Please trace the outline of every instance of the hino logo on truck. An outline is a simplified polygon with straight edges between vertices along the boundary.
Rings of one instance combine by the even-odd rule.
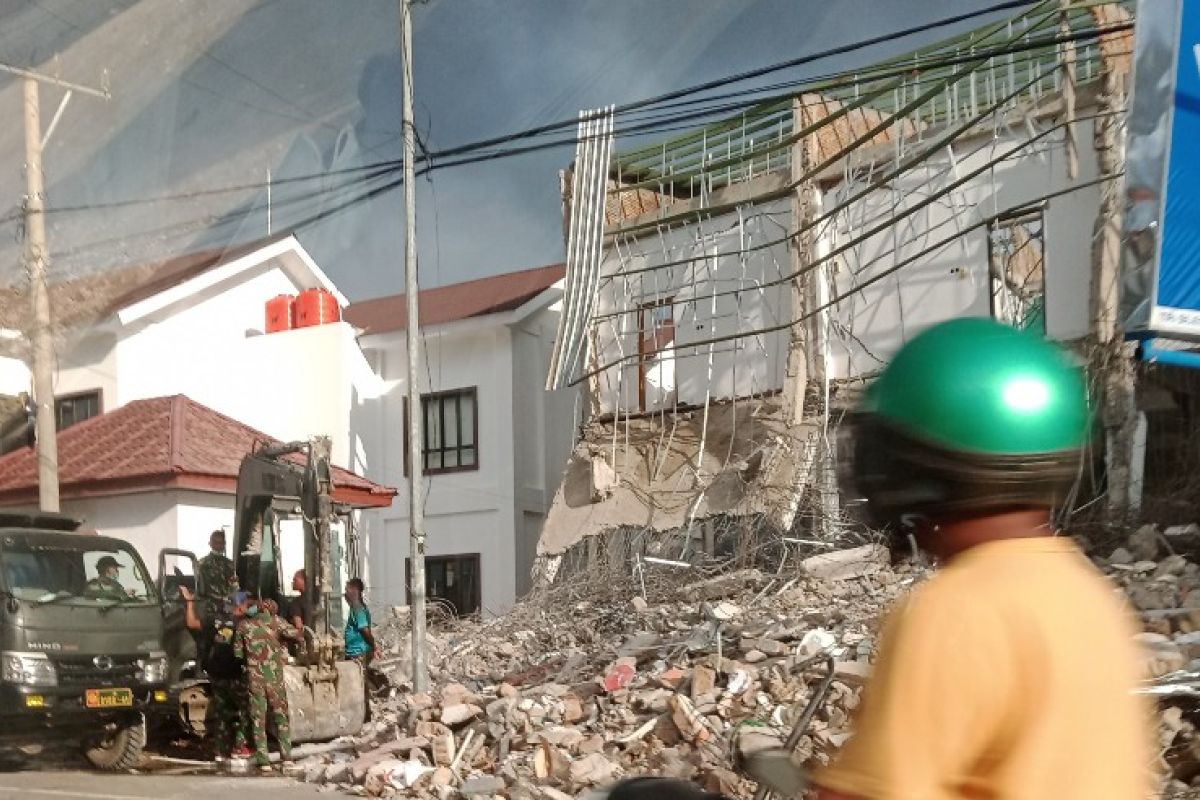
[[[93,663],[97,669],[108,671],[112,669],[114,664],[113,659],[106,655],[101,655],[93,658]]]

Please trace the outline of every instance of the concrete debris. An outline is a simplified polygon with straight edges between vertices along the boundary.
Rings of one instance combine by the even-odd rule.
[[[782,741],[822,675],[819,670],[798,670],[800,651],[832,654],[841,664],[826,706],[816,716],[813,735],[803,738],[797,751],[806,760],[825,761],[850,736],[849,714],[859,701],[861,681],[884,610],[926,572],[875,558],[875,549],[854,548],[850,557],[822,554],[827,563],[839,563],[835,578],[817,578],[792,570],[782,577],[752,569],[712,573],[666,571],[645,582],[618,574],[585,586],[555,585],[498,619],[487,621],[434,621],[430,628],[430,692],[409,694],[410,670],[391,667],[408,659],[408,614],[394,613],[376,630],[388,685],[373,699],[371,720],[343,752],[324,754],[304,770],[304,779],[363,794],[443,800],[459,797],[495,797],[564,800],[636,774],[673,775],[734,797],[750,797],[755,785],[735,774],[726,743],[745,725],[776,742]],[[872,566],[862,571],[864,552]]]
[[[852,735],[851,719],[869,675],[879,626],[888,607],[929,573],[924,566],[890,565],[885,548],[872,545],[812,556],[786,571],[662,572],[652,582],[606,572],[593,581],[547,588],[494,621],[438,621],[430,627],[430,692],[410,695],[402,670],[387,673],[391,684],[374,698],[372,720],[343,752],[323,753],[304,765],[304,779],[360,793],[438,800],[497,796],[513,800],[567,800],[628,776],[650,774],[683,778],[733,798],[749,798],[756,786],[736,773],[733,748],[743,754],[780,745],[821,677],[820,667],[797,668],[813,656],[830,655],[836,664],[831,693],[797,748],[795,759],[810,766],[826,763]],[[1159,702],[1163,771],[1171,788],[1200,787],[1200,571],[1191,553],[1142,528],[1107,559],[1096,560],[1143,618],[1138,642],[1145,667],[1145,692]],[[378,629],[382,663],[404,656],[408,635],[403,616],[396,615]]]
[[[869,544],[861,547],[822,554],[810,557],[801,562],[801,570],[808,576],[822,580],[839,581],[847,580],[877,573],[887,565],[890,559],[890,554],[887,548],[881,545]]]
[[[1200,564],[1200,528],[1194,525],[1176,526],[1161,532],[1155,525],[1143,525],[1130,536],[1124,547],[1117,548],[1108,559],[1098,562],[1129,600],[1142,622],[1143,632],[1137,635],[1146,684],[1141,691],[1157,701],[1159,710],[1160,768],[1165,777],[1161,795],[1165,797],[1200,797],[1200,690]]]

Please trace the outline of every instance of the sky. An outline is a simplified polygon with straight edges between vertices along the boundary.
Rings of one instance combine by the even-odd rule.
[[[0,62],[38,70],[111,92],[107,101],[75,93],[66,106],[44,153],[53,280],[248,241],[293,228],[320,265],[351,300],[397,293],[403,285],[403,203],[400,189],[349,203],[396,180],[396,172],[372,176],[361,167],[400,159],[399,6],[392,0],[4,0],[0,2]],[[632,101],[983,7],[982,0],[430,0],[414,8],[414,99],[421,142],[434,151],[555,121],[573,119],[581,109]],[[564,257],[558,172],[574,157],[572,145],[539,153],[436,171],[418,180],[419,281],[434,286],[558,262]],[[19,281],[23,146],[21,125],[0,127],[0,273]],[[758,81],[803,77],[874,62],[975,25],[962,24],[831,59]],[[20,120],[21,82],[0,77],[0,106],[12,122]],[[40,92],[45,129],[65,92],[48,85]]]

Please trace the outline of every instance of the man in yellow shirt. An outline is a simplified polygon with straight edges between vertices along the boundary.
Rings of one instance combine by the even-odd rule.
[[[877,523],[914,540],[939,559],[942,569],[894,610],[885,624],[874,672],[855,722],[855,734],[834,763],[814,776],[819,800],[938,800],[942,798],[1046,800],[1143,800],[1151,790],[1152,738],[1147,711],[1130,692],[1140,677],[1132,627],[1111,587],[1067,537],[1055,535],[1050,509],[1063,501],[1077,474],[1090,428],[1083,375],[1053,345],[985,319],[963,319],[933,327],[906,345],[872,386],[853,432],[852,478]]]

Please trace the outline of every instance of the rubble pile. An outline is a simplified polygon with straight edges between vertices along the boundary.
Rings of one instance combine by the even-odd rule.
[[[567,798],[628,775],[650,773],[690,779],[731,796],[749,797],[755,787],[734,772],[734,733],[743,752],[781,744],[819,683],[825,668],[796,669],[822,652],[834,658],[835,677],[829,695],[797,749],[797,758],[823,761],[849,737],[848,716],[858,703],[879,623],[886,608],[924,573],[906,565],[891,567],[885,547],[869,545],[810,558],[776,576],[749,569],[698,579],[694,571],[645,575],[645,596],[638,580],[575,588],[566,586],[525,602],[501,618],[485,623],[438,626],[430,649],[431,693],[414,695],[396,688],[374,705],[374,718],[349,750],[312,758],[302,764],[307,779],[370,795]],[[378,634],[394,654],[377,662],[401,686],[408,666],[403,614]]]
[[[1160,530],[1155,525],[1144,525],[1131,535],[1125,545],[1114,550],[1108,557],[1097,562],[1124,592],[1134,612],[1139,616],[1144,631],[1137,636],[1142,650],[1144,674],[1148,681],[1144,692],[1157,700],[1161,766],[1167,778],[1164,797],[1200,797],[1200,679],[1200,566],[1193,559],[1200,555],[1200,526],[1192,525]]]
[[[771,575],[752,569],[698,577],[695,570],[648,570],[635,580],[604,577],[565,585],[527,599],[505,616],[486,622],[448,621],[431,629],[429,647],[430,693],[411,695],[407,609],[397,609],[377,633],[385,655],[375,664],[389,679],[362,734],[300,764],[306,780],[369,796],[532,798],[536,800],[566,800],[629,775],[648,774],[685,778],[733,797],[749,797],[756,787],[736,771],[738,755],[782,744],[819,684],[823,667],[810,660],[820,654],[832,655],[835,675],[829,695],[796,749],[797,762],[824,763],[850,736],[849,720],[868,675],[878,627],[886,610],[928,572],[923,566],[891,565],[884,547],[869,545],[811,557]],[[1146,525],[1098,564],[1128,598],[1145,629],[1137,636],[1144,656],[1145,693],[1157,700],[1164,797],[1195,797],[1200,787],[1200,568],[1200,526],[1161,531]]]

